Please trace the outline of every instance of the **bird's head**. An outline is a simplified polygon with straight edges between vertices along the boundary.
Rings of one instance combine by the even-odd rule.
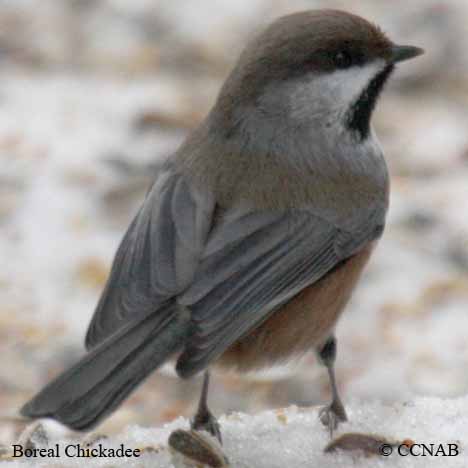
[[[328,127],[338,125],[354,133],[358,139],[365,140],[369,134],[371,115],[383,86],[397,63],[423,54],[422,48],[395,45],[378,27],[358,16],[337,10],[312,10],[281,17],[251,41],[242,54],[220,93],[215,109],[218,120],[222,121],[227,134],[242,130],[243,126],[248,125],[249,117],[255,116],[256,126],[268,125],[272,122],[297,126],[311,124]]]

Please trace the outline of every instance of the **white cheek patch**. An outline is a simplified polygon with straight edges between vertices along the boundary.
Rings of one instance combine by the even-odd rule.
[[[369,83],[385,66],[385,62],[381,59],[362,66],[358,66],[319,75],[312,73],[292,83],[288,83],[283,91],[287,93],[291,118],[299,119],[317,116],[322,116],[329,113],[339,112],[346,109],[359,96]]]
[[[325,93],[329,93],[330,97],[343,102],[348,103],[358,97],[373,78],[386,66],[384,61],[379,60],[367,65],[354,67],[343,70],[338,70],[328,75],[321,76],[317,81],[317,85]]]

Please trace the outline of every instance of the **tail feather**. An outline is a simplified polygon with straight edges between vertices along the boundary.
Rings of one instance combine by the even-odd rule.
[[[76,364],[49,384],[21,409],[21,414],[30,418],[51,417],[76,430],[86,430],[91,428],[116,409],[135,387],[139,385],[150,373],[160,366],[172,355],[181,349],[188,329],[189,317],[173,304],[169,304],[166,311],[159,310],[157,314],[153,314],[134,324],[130,324],[110,337],[95,348]]]

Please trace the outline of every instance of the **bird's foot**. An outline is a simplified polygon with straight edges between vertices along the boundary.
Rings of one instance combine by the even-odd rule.
[[[330,435],[330,438],[332,438],[334,432],[337,428],[340,422],[343,422],[347,421],[347,417],[345,409],[342,403],[338,400],[334,400],[331,404],[326,406],[321,409],[319,413],[319,417],[321,421],[324,426],[328,427]]]
[[[217,420],[210,411],[207,409],[201,412],[199,411],[191,421],[191,429],[198,431],[205,431],[209,433],[215,437],[219,442],[222,446],[222,439],[221,435],[220,426]]]

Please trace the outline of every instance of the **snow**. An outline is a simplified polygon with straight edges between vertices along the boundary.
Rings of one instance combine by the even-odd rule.
[[[381,437],[397,445],[408,439],[417,444],[441,444],[445,453],[449,452],[449,444],[457,444],[459,455],[447,456],[425,456],[399,455],[394,447],[394,453],[388,457],[378,454],[370,455],[360,451],[339,450],[332,453],[324,453],[324,449],[330,441],[328,432],[319,422],[317,408],[300,408],[293,406],[283,410],[268,411],[253,415],[234,413],[220,418],[223,440],[222,450],[233,468],[273,468],[319,466],[323,468],[332,468],[357,466],[361,468],[394,467],[465,467],[468,463],[466,428],[468,424],[467,404],[468,397],[456,399],[420,398],[403,403],[387,404],[376,402],[353,402],[347,406],[350,421],[341,425],[334,438],[346,433],[358,433]],[[86,458],[86,465],[91,467],[120,466],[133,467],[170,468],[174,467],[167,440],[171,432],[177,429],[188,429],[188,421],[181,417],[160,428],[147,428],[131,426],[109,439],[100,442],[104,448],[117,448],[122,444],[127,449],[153,447],[155,451],[142,453],[139,457],[119,458]],[[68,458],[64,456],[65,446],[79,443],[79,439],[60,438],[57,428],[46,425],[46,430],[52,434],[55,428],[56,435],[50,438],[49,447],[59,443],[62,456],[58,458],[4,462],[5,467],[36,466],[82,466],[84,458]],[[422,447],[416,446],[412,453],[421,454]]]

